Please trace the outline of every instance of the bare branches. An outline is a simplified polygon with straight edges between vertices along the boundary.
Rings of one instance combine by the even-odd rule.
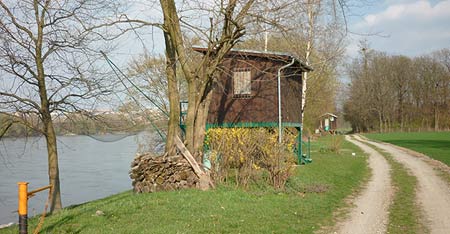
[[[20,4],[0,2],[0,12],[3,11],[5,17],[0,17],[0,32],[5,32],[0,37],[0,70],[5,72],[1,79],[5,79],[5,85],[11,85],[13,92],[8,96],[4,91],[1,96],[11,98],[15,95],[15,102],[24,101],[30,107],[41,110],[36,94],[26,98],[31,90],[35,90],[42,85],[46,85],[49,99],[48,105],[58,110],[57,106],[71,100],[80,105],[81,99],[86,100],[94,98],[98,95],[111,93],[107,86],[105,74],[101,74],[95,66],[95,57],[99,56],[98,52],[89,47],[99,39],[111,40],[125,33],[129,30],[144,26],[160,26],[156,23],[152,23],[141,20],[132,20],[122,13],[116,20],[114,15],[117,11],[112,11],[114,17],[107,17],[103,18],[106,7],[107,1],[90,2],[85,0],[75,1],[24,1]],[[24,15],[23,12],[29,10],[34,19]],[[117,28],[118,24],[127,27]],[[20,83],[14,78],[21,79]],[[109,33],[102,32],[109,29]],[[38,67],[43,66],[44,70]]]
[[[382,132],[391,131],[445,129],[450,126],[448,108],[450,104],[450,72],[446,71],[444,63],[430,56],[424,56],[416,58],[409,58],[405,56],[389,56],[384,53],[378,52],[363,48],[361,58],[354,61],[349,68],[349,74],[352,79],[350,84],[348,98],[344,107],[346,120],[351,121],[354,131],[363,131],[374,130]]]
[[[30,106],[37,109],[39,108],[39,104],[38,104],[34,101],[30,99],[26,98],[18,97],[20,96],[10,93],[0,92],[0,95],[3,96],[11,98],[15,101],[12,102],[20,102]]]
[[[14,15],[9,8],[5,5],[3,1],[0,1],[0,5],[4,11],[9,17],[11,21],[15,26],[16,27],[27,34],[28,34],[29,38],[34,40],[35,42],[36,40],[36,39],[33,34],[33,33],[30,29],[23,25],[19,23]],[[3,26],[3,23],[2,24]]]
[[[59,185],[59,175],[55,128],[53,122],[56,115],[77,111],[85,114],[82,110],[93,105],[100,97],[112,93],[111,85],[115,82],[108,79],[107,75],[100,69],[96,60],[99,58],[98,47],[104,46],[99,41],[113,40],[130,30],[148,25],[157,26],[159,25],[137,20],[131,20],[121,15],[117,20],[118,6],[114,1],[68,0],[57,1],[45,0],[41,1],[33,0],[0,2],[0,80],[0,116],[6,116],[15,123],[32,128],[44,135],[47,142],[49,174],[49,183],[55,186],[50,196],[51,211],[62,208]],[[11,125],[7,125],[5,129],[9,129]]]

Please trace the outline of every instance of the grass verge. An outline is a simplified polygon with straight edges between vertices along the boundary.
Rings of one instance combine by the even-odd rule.
[[[410,149],[424,154],[432,158],[440,161],[450,166],[450,132],[414,132],[410,133],[393,133],[371,134],[363,134],[370,139],[387,142],[396,145]]]
[[[365,143],[373,148],[385,157],[390,165],[391,169],[391,176],[395,192],[392,202],[389,208],[389,220],[387,233],[394,234],[400,234],[407,233],[411,234],[420,233],[427,233],[427,230],[421,221],[421,214],[420,209],[416,201],[416,194],[417,178],[410,173],[407,168],[393,158],[389,153],[369,143]]]
[[[369,173],[366,163],[366,158],[357,147],[346,141],[342,144],[342,153],[320,153],[318,149],[331,141],[330,137],[324,137],[313,143],[312,147],[314,163],[297,167],[295,175],[288,182],[286,191],[281,192],[255,186],[246,191],[232,187],[221,186],[214,190],[204,192],[195,190],[189,190],[143,194],[134,194],[130,191],[125,192],[102,199],[66,208],[59,212],[46,218],[41,233],[199,233],[312,233],[323,225],[332,225],[334,220],[333,213],[338,209],[346,206],[345,199],[357,189]],[[0,233],[17,233],[17,225],[8,229],[1,229]],[[30,234],[37,223],[37,217],[29,220]],[[105,214],[97,216],[96,210],[100,210]],[[357,157],[351,156],[351,152],[357,152]]]

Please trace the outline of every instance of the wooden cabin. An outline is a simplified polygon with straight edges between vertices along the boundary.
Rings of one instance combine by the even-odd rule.
[[[309,72],[313,69],[299,59],[287,53],[254,51],[233,49],[226,56],[222,64],[222,73],[214,89],[207,120],[207,128],[214,127],[279,127],[280,118],[282,127],[301,127],[302,76],[303,72]],[[280,71],[280,93],[278,93],[278,74]],[[279,112],[278,97],[281,96],[281,112]],[[195,51],[202,52],[207,51],[203,48],[194,48]]]
[[[287,53],[232,49],[225,57],[221,65],[221,74],[214,88],[208,114],[206,128],[225,127],[269,127],[281,129],[288,127],[292,127],[298,129],[298,144],[301,148],[297,150],[299,158],[302,156],[301,143],[301,130],[302,76],[304,72],[312,71],[312,68],[293,55]],[[206,53],[206,48],[194,48],[195,52]]]
[[[337,128],[337,115],[330,113],[325,113],[319,117],[319,124],[318,131],[321,132],[326,132],[335,133]]]

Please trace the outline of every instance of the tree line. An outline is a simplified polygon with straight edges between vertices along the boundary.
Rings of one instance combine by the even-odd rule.
[[[119,111],[117,112],[89,114],[85,113],[67,113],[63,115],[52,117],[54,124],[55,134],[59,136],[66,135],[94,135],[117,134],[132,134],[147,130],[154,130],[150,128],[150,120],[160,128],[165,128],[166,124],[164,118],[160,114],[153,110],[146,110],[144,111],[137,111],[127,112]],[[1,126],[0,131],[0,135],[3,137],[11,137],[16,138],[25,137],[40,136],[43,134],[34,128],[19,124],[10,124],[12,125]],[[38,123],[40,118],[36,115],[25,115],[16,113],[17,116],[13,117],[0,113],[0,122],[5,123],[12,122],[16,118],[21,118],[33,123]]]
[[[350,122],[355,132],[378,131],[378,132],[444,130],[450,129],[450,49],[444,49],[425,55],[413,58],[401,55],[390,55],[386,53],[372,50],[362,45],[360,56],[352,61],[347,68],[350,81],[347,88],[347,97],[343,109],[345,119]]]

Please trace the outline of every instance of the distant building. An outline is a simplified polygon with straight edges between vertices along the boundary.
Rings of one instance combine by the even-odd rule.
[[[335,114],[329,113],[325,113],[319,117],[318,131],[319,132],[326,132],[335,133],[337,129],[337,118],[338,118]]]

